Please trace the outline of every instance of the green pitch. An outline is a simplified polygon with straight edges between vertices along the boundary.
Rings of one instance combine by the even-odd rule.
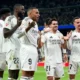
[[[35,73],[34,80],[47,80],[46,77],[45,71],[43,67],[38,67],[38,71],[36,72]],[[65,76],[60,80],[68,80],[68,68],[64,68],[65,72]],[[2,80],[7,80],[8,76],[8,71],[6,70],[4,74],[4,79]],[[74,80],[80,80],[80,70],[79,70],[76,76],[76,79]]]

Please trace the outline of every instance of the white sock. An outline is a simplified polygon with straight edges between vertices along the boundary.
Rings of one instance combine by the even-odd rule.
[[[0,77],[0,80],[4,79],[1,77]]]
[[[19,79],[22,80],[31,80],[30,77],[27,77],[23,76]]]
[[[16,80],[18,79],[8,78],[8,80]]]
[[[33,76],[32,78],[31,76],[30,80],[34,80]]]

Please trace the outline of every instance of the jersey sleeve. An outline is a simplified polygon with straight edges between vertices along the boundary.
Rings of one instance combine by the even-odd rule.
[[[5,20],[5,27],[3,28],[11,29],[11,21],[10,23],[9,18],[8,16]]]

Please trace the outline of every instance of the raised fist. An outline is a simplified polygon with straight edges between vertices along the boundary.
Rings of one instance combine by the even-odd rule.
[[[34,21],[30,23],[29,22],[29,27],[34,27],[35,26],[35,22]]]

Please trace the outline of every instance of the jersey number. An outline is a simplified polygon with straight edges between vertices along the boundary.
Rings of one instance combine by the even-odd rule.
[[[32,59],[30,57],[28,60],[28,64],[31,65],[32,63]]]
[[[70,70],[72,68],[72,64],[70,64]]]
[[[14,59],[14,64],[18,64],[19,62],[19,58],[14,58],[13,61]]]
[[[50,66],[46,66],[46,71],[50,71]]]

